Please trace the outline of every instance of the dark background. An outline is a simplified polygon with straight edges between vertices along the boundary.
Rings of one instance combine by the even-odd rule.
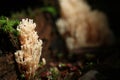
[[[119,38],[119,36],[120,32],[119,34],[120,30],[119,26],[120,24],[120,19],[119,21],[120,17],[120,4],[119,0],[88,0],[92,7],[100,10],[106,13],[107,16],[109,21],[110,27],[113,31],[116,37]]]
[[[110,27],[113,31],[117,39],[118,37],[119,39],[119,35],[120,29],[119,27],[120,23],[119,21],[120,17],[120,7],[119,0],[88,0],[88,2],[92,7],[93,8],[98,9],[106,13],[107,16],[109,21]],[[20,10],[27,9],[29,6],[29,8],[33,8],[45,6],[44,5],[45,0],[5,0],[0,0],[0,16],[2,15],[6,16],[10,16],[11,12],[22,11]],[[47,1],[58,1],[56,0],[46,0]]]

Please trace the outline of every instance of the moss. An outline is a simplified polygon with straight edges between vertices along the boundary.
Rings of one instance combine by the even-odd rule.
[[[1,38],[0,43],[2,47],[2,49],[4,49],[6,51],[12,51],[16,49],[19,49],[19,40],[18,39],[19,33],[16,28],[18,27],[16,26],[20,23],[19,22],[18,20],[7,19],[9,18],[2,16],[0,18],[0,36]]]
[[[2,16],[0,19],[0,28],[3,32],[7,33],[11,33],[15,35],[13,36],[18,36],[19,34],[17,30],[16,29],[16,28],[19,23],[19,21],[17,20],[10,20],[6,17]]]

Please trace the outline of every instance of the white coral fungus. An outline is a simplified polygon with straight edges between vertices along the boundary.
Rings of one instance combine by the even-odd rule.
[[[31,74],[35,74],[34,73],[38,67],[39,62],[41,54],[42,48],[42,40],[38,39],[39,38],[36,31],[35,30],[36,24],[32,22],[34,21],[31,19],[22,19],[22,20],[18,26],[17,27],[18,32],[19,30],[20,35],[19,39],[20,39],[21,46],[21,50],[16,51],[15,53],[15,57],[16,61],[18,64],[20,71],[26,75],[30,76]]]
[[[73,50],[81,47],[94,47],[99,46],[103,44],[111,44],[113,40],[113,35],[110,29],[109,28],[106,16],[105,15],[105,14],[97,10],[92,10],[89,5],[84,1],[86,0],[59,0],[61,11],[61,17],[56,23],[57,26],[59,31],[61,34],[61,35],[65,37],[66,43],[68,47],[69,50]]]

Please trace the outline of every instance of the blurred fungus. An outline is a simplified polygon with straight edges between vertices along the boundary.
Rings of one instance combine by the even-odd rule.
[[[109,27],[106,15],[104,13],[97,10],[92,10],[90,6],[84,1],[86,0],[59,0],[61,11],[61,18],[57,20],[56,24],[58,29],[60,33],[63,37],[65,39],[66,43],[67,46],[70,51],[76,49],[83,47],[98,47],[104,45],[109,45],[113,44],[114,40],[114,36],[112,32]]]

